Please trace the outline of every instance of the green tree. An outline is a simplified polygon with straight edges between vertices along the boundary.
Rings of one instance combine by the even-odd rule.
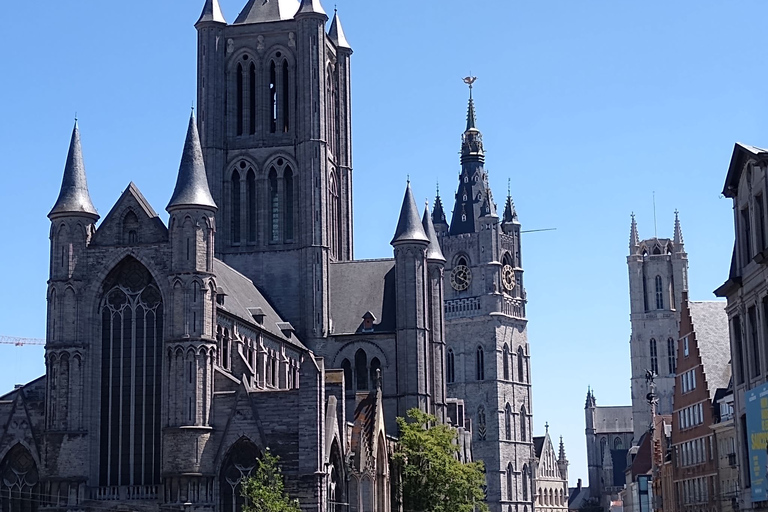
[[[483,487],[485,483],[484,467],[482,462],[462,463],[459,459],[459,446],[457,442],[457,430],[447,425],[437,424],[435,417],[414,408],[407,412],[408,419],[397,417],[400,434],[399,443],[392,459],[400,473],[402,499],[405,512],[487,512],[488,508],[484,501]]]
[[[243,512],[301,512],[297,500],[293,500],[285,493],[283,477],[278,463],[280,458],[274,455],[267,449],[255,468],[253,473],[242,483],[242,493],[246,500]]]

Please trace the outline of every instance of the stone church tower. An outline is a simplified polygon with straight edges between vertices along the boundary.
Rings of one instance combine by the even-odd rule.
[[[535,456],[532,435],[532,410],[530,353],[527,338],[525,308],[526,303],[520,245],[520,225],[511,197],[507,197],[503,218],[499,218],[489,185],[481,133],[477,128],[471,86],[466,128],[462,136],[461,153],[461,169],[450,228],[438,194],[432,216],[446,261],[445,270],[446,378],[449,396],[463,397],[473,433],[473,456],[485,462],[488,504],[493,512],[513,510],[524,512],[533,509],[535,475],[532,464]]]
[[[673,392],[676,368],[676,346],[679,333],[679,310],[683,292],[688,290],[687,270],[688,264],[678,213],[675,211],[674,233],[672,239],[656,237],[640,241],[636,220],[632,214],[628,255],[627,260],[629,275],[631,334],[630,340],[632,409],[633,413],[634,438],[637,442],[651,423],[650,407],[645,396],[650,392],[645,376],[648,369],[656,374],[656,393],[659,399],[657,414],[672,414]]]
[[[211,193],[219,209],[216,216],[219,229],[215,255],[253,280],[310,346],[329,333],[329,262],[352,260],[352,186],[350,105],[350,49],[336,14],[327,34],[325,28],[328,17],[318,0],[302,0],[297,9],[295,2],[250,0],[232,24],[227,24],[216,0],[208,0],[196,27],[198,32],[198,89],[199,129]]]

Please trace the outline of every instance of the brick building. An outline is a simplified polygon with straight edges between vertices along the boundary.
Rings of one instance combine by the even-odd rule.
[[[720,505],[718,496],[719,482],[716,444],[711,426],[715,423],[716,416],[713,406],[715,392],[720,388],[727,387],[730,376],[727,318],[724,311],[725,303],[721,301],[697,302],[688,300],[687,292],[683,292],[677,357],[677,370],[672,423],[673,463],[673,477],[677,511],[719,510]]]

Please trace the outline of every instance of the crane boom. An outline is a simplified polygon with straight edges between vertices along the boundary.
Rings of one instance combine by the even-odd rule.
[[[45,345],[45,340],[38,338],[31,338],[0,335],[0,344],[6,344],[18,346],[31,345]]]

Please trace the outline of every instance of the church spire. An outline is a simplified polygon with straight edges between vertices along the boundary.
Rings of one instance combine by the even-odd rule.
[[[58,199],[48,215],[49,219],[68,214],[81,214],[93,217],[95,221],[99,216],[90,198],[83,159],[78,124],[75,120]]]
[[[209,187],[203,159],[200,141],[193,112],[190,117],[188,129],[175,188],[171,199],[165,210],[170,211],[176,208],[189,207],[198,207],[216,210],[217,207],[211,195]]]
[[[462,164],[469,162],[484,162],[484,155],[482,139],[482,135],[476,126],[476,115],[472,93],[473,85],[478,77],[468,76],[463,79],[464,83],[469,86],[469,97],[467,113],[467,122],[465,131],[462,137],[461,160]]]
[[[566,458],[564,444],[563,438],[564,437],[560,436],[559,453],[558,462],[563,462],[567,460]]]
[[[596,400],[594,394],[590,388],[588,386],[588,390],[585,405],[585,409],[592,408],[596,407]]]
[[[196,26],[202,23],[210,22],[227,24],[227,23],[224,17],[218,0],[206,0],[203,9],[199,18],[195,25]]]
[[[429,240],[420,221],[417,207],[411,190],[410,181],[408,181],[397,226],[395,234],[390,245],[395,245],[408,242],[429,243]]]
[[[468,77],[463,80],[469,85],[469,97],[467,115],[467,119],[466,132],[472,129],[476,129],[476,116],[474,104],[472,94],[472,85],[476,79],[476,77]]]
[[[331,41],[335,44],[337,48],[351,48],[346,38],[339,19],[336,9],[334,9],[334,15],[332,19],[328,34]]]
[[[676,251],[682,250],[681,249],[684,244],[683,236],[679,219],[679,213],[676,209],[674,213],[675,214],[674,229],[674,237],[673,241],[675,246]]]
[[[298,10],[296,14],[312,13],[326,15],[326,13],[323,8],[319,0],[302,0]]]
[[[434,225],[433,224],[429,211],[429,206],[427,202],[422,219],[422,225],[429,240],[429,245],[427,251],[427,260],[431,262],[440,262],[445,263],[446,261],[441,249]]]
[[[518,218],[516,210],[511,195],[511,185],[509,180],[508,182],[508,191],[502,222],[506,224],[507,223],[513,223],[518,222]]]
[[[633,253],[639,244],[640,243],[637,226],[634,212],[631,215],[631,224],[629,244],[630,253]]]

